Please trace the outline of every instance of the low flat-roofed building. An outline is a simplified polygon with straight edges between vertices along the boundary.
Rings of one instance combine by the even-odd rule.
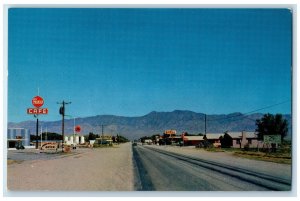
[[[17,144],[17,143],[21,142],[24,147],[30,147],[30,131],[29,129],[21,128],[8,128],[7,131],[7,148],[15,148]]]
[[[203,140],[203,136],[183,136],[183,145],[186,146],[195,146],[200,144]]]
[[[110,135],[100,135],[100,137],[98,138],[96,138],[96,143],[100,144],[104,144],[111,145],[113,144],[112,136]]]
[[[233,141],[232,147],[235,148],[244,148],[246,144],[249,148],[262,148],[263,146],[263,142],[259,141],[257,138],[257,133],[255,132],[244,131],[240,132],[228,132],[228,134],[232,137]]]

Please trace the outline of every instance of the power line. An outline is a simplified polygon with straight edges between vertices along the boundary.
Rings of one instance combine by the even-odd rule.
[[[213,121],[224,120],[233,118],[243,116],[243,118],[244,118],[250,114],[255,112],[259,111],[273,107],[289,102],[291,100],[287,100],[285,101],[271,105],[261,108],[251,111],[245,113],[232,116],[228,117],[221,118],[215,119],[205,120],[208,121]]]

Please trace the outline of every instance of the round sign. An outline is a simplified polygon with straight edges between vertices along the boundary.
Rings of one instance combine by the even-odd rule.
[[[81,128],[78,124],[76,127],[75,125],[75,130],[76,132],[80,132],[81,130]]]
[[[35,96],[32,100],[33,107],[34,106],[38,108],[41,107],[44,103],[44,102],[43,98],[39,96]]]

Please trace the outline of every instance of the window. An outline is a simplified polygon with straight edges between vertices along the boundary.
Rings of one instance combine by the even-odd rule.
[[[236,142],[236,144],[241,144],[241,143],[240,139],[237,139]]]
[[[252,139],[248,139],[248,144],[252,144]]]

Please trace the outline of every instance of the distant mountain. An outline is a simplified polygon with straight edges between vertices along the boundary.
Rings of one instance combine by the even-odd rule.
[[[82,118],[76,118],[76,125],[80,125],[82,129],[81,133],[85,135],[92,131],[95,134],[102,134],[102,124],[104,133],[105,134],[110,134],[115,135],[119,134],[131,139],[137,139],[143,136],[150,136],[154,134],[162,134],[164,130],[173,129],[177,130],[177,133],[187,132],[193,134],[205,133],[205,115],[202,113],[198,113],[190,111],[176,110],[172,112],[156,112],[154,111],[144,116],[136,117],[128,117],[109,115],[100,115]],[[232,113],[230,114],[206,115],[206,121],[207,133],[222,133],[226,131],[240,131],[244,130],[249,131],[255,131],[256,127],[255,124],[255,120],[260,118],[264,115],[260,113],[245,115],[241,113]],[[47,127],[48,132],[54,132],[61,133],[61,121],[40,121],[44,132]],[[25,121],[18,123],[8,123],[8,128],[25,128],[30,129],[31,134],[35,134],[36,128],[36,121]],[[65,121],[65,134],[69,135],[73,133],[74,119],[70,119]],[[288,120],[289,124],[289,138],[291,135],[291,115],[284,115],[284,118]]]

